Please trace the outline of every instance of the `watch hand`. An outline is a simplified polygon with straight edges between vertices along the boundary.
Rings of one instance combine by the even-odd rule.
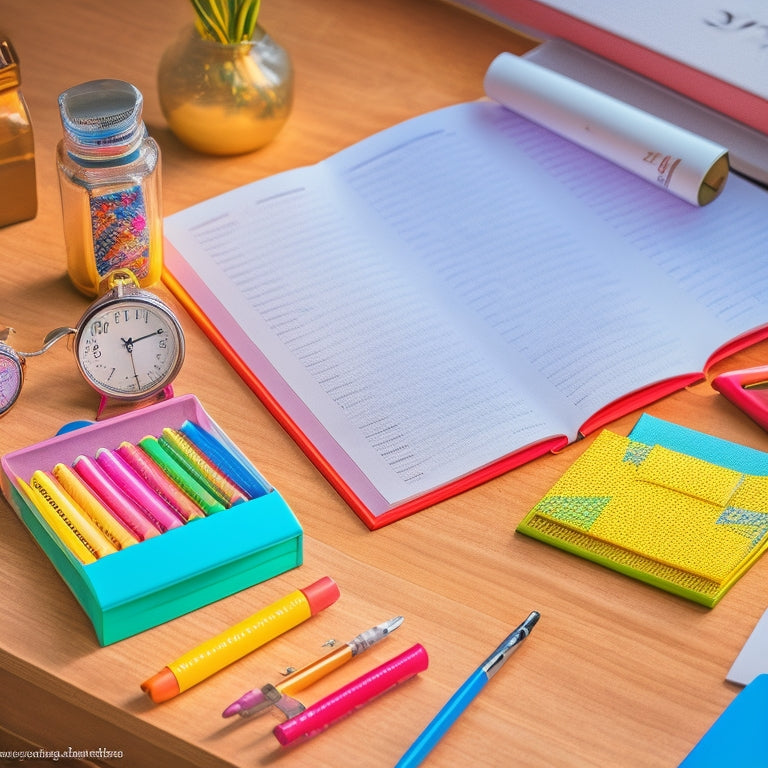
[[[162,328],[150,333],[145,335],[134,340],[130,340],[133,344],[144,339],[163,334],[163,330]]]
[[[128,353],[129,351],[130,355],[132,368],[134,377],[136,381],[136,385],[139,390],[141,389],[139,378],[136,369],[135,365],[135,361],[132,353],[133,347],[132,342],[129,348],[127,345]],[[129,342],[133,341],[129,339]]]
[[[129,353],[132,353],[133,347],[133,339],[129,337],[127,340],[121,337],[121,341],[122,341],[126,349]]]

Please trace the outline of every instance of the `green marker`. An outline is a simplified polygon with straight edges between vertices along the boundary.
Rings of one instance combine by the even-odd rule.
[[[172,455],[165,450],[156,437],[148,436],[140,440],[138,444],[166,475],[207,514],[211,514],[225,509],[224,505],[218,500],[192,476],[187,471]]]

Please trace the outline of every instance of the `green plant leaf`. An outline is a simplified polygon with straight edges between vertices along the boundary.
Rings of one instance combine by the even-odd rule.
[[[198,29],[205,37],[224,42],[224,38],[221,30],[217,23],[215,16],[212,14],[211,3],[206,0],[190,0],[197,15]]]
[[[251,39],[254,33],[260,8],[260,0],[252,0],[249,2],[242,2],[239,9],[237,21],[237,33],[241,40]]]
[[[250,39],[254,32],[260,7],[260,0],[190,0],[197,16],[198,28],[202,35],[223,43],[235,43]]]

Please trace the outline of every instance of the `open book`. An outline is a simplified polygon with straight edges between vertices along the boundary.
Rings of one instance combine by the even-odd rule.
[[[266,178],[166,218],[166,282],[264,402],[370,528],[380,527],[568,443],[699,378],[711,362],[768,335],[768,193],[732,174],[719,198],[698,208],[487,99],[429,113],[379,133],[319,163]]]

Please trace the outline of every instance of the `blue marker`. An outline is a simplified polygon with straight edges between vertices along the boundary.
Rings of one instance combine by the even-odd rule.
[[[269,486],[252,465],[238,450],[233,444],[224,442],[192,421],[186,420],[181,426],[181,432],[221,470],[228,477],[251,498],[263,496],[270,490]]]

